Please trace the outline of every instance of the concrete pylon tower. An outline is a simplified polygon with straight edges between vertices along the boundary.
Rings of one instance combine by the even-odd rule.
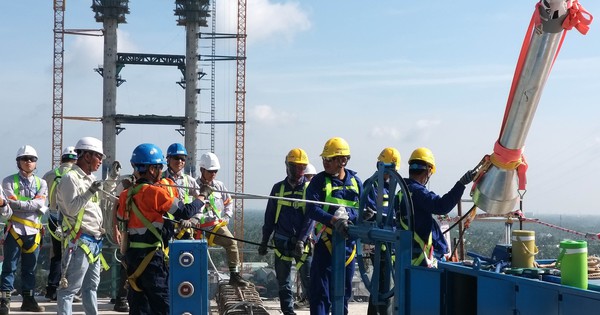
[[[184,172],[192,176],[196,177],[197,136],[198,122],[198,95],[200,91],[198,88],[198,62],[199,58],[198,54],[199,30],[201,26],[206,27],[207,23],[209,0],[175,0],[176,6],[175,15],[178,16],[177,25],[185,26],[186,32],[185,77],[184,75],[185,87],[185,104],[184,135],[184,144],[188,152],[187,160]]]
[[[102,166],[102,178],[106,177],[108,168],[115,159],[116,151],[116,122],[115,118],[116,114],[117,76],[117,32],[118,24],[126,22],[125,15],[129,13],[128,0],[93,0],[92,9],[95,14],[96,21],[103,23],[104,35],[104,57],[102,74],[103,78],[103,133],[102,137],[104,154],[106,155],[106,159]]]

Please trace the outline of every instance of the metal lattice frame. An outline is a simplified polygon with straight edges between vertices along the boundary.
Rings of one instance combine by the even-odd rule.
[[[63,128],[63,75],[64,69],[63,65],[64,59],[64,20],[65,4],[63,0],[54,0],[54,42],[53,65],[53,103],[52,126],[52,168],[59,166],[62,152]]]
[[[236,103],[235,151],[235,192],[243,193],[244,189],[244,154],[245,132],[245,97],[246,93],[245,86],[246,64],[246,0],[238,0],[238,16],[237,39],[237,64]],[[234,211],[235,215],[235,235],[239,238],[244,238],[243,215],[243,199],[235,199]],[[237,243],[241,250],[243,247],[243,243]],[[240,250],[240,256],[242,256],[244,251]],[[243,256],[239,259],[243,262]]]

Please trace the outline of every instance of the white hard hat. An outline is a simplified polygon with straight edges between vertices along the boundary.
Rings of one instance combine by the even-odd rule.
[[[92,137],[83,137],[76,143],[75,147],[75,151],[85,150],[88,151],[93,151],[102,154],[103,158],[105,156],[103,152],[102,141],[96,138]]]
[[[214,153],[209,152],[204,154],[200,157],[200,167],[205,169],[208,170],[219,170],[220,168],[220,164],[218,158]]]
[[[304,174],[307,175],[315,175],[317,174],[316,169],[312,164],[308,164],[305,169]]]
[[[37,152],[36,151],[32,146],[28,145],[24,145],[18,149],[16,156],[17,159],[23,156],[33,156],[37,158],[38,158]]]
[[[73,159],[77,159],[77,154],[74,146],[67,146],[69,147],[65,147],[62,152],[62,157],[68,156],[66,157]]]

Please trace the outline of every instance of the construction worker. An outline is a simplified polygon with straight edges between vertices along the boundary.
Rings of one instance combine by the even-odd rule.
[[[191,176],[183,173],[188,154],[186,148],[180,143],[172,143],[167,150],[167,170],[163,172],[162,177],[171,179],[178,187],[170,187],[170,191],[177,190],[179,197],[184,203],[188,203],[198,196],[198,192],[199,186],[195,179]],[[174,232],[175,239],[190,238],[193,234],[191,230],[182,229],[178,227]],[[164,222],[168,227],[174,224],[171,222]]]
[[[307,238],[300,235],[306,219],[305,214],[305,203],[278,199],[269,199],[265,212],[261,246],[258,249],[259,255],[266,255],[269,241],[273,233],[273,241],[275,256],[274,266],[279,287],[279,297],[281,309],[284,315],[295,315],[294,309],[291,273],[292,261],[296,260],[296,268],[297,272],[305,268],[310,269],[311,256],[309,256],[309,250]],[[286,171],[287,175],[285,179],[275,184],[271,191],[270,196],[284,197],[288,198],[305,199],[305,190],[308,184],[304,176],[304,170],[309,162],[306,152],[300,148],[291,149],[285,159]],[[305,272],[306,277],[301,280],[304,292],[308,297],[309,283],[308,273]]]
[[[237,244],[227,226],[228,223],[233,214],[233,209],[232,199],[223,183],[215,178],[220,167],[220,164],[217,156],[213,153],[204,153],[200,158],[200,168],[201,174],[198,180],[199,186],[208,185],[213,189],[213,193],[209,195],[207,206],[203,208],[202,218],[200,227],[209,230],[215,234],[208,234],[208,246],[218,245],[224,247],[226,254],[230,275],[229,285],[238,286],[247,286],[250,284],[243,279],[240,273],[240,262]]]
[[[38,304],[34,297],[34,293],[36,281],[35,277],[37,261],[42,234],[42,228],[41,217],[47,210],[46,204],[47,188],[46,182],[38,176],[34,175],[37,165],[38,156],[36,151],[31,145],[24,145],[17,150],[16,159],[18,173],[5,177],[2,183],[9,205],[13,212],[5,229],[5,237],[3,245],[4,261],[0,278],[0,289],[1,293],[0,302],[0,314],[7,315],[10,309],[10,295],[13,288],[14,278],[18,262],[21,261],[21,273],[23,302],[21,306],[22,311],[42,312],[46,309]]]
[[[304,176],[309,183],[313,177],[317,174],[316,169],[313,165],[309,163],[306,167],[306,168],[304,172]]]
[[[187,203],[191,202],[194,198],[198,196],[198,192],[199,186],[195,179],[191,176],[183,173],[184,168],[186,163],[186,159],[188,155],[186,148],[180,143],[172,143],[167,150],[167,170],[163,174],[163,178],[170,178],[178,186],[177,189],[181,200]],[[191,189],[186,187],[193,187],[197,189]]]
[[[405,179],[412,199],[414,210],[414,231],[412,264],[430,267],[437,267],[437,261],[443,259],[448,252],[448,246],[438,224],[431,215],[446,215],[455,207],[460,200],[467,184],[471,183],[476,173],[472,170],[467,171],[457,182],[451,190],[441,197],[425,187],[436,170],[435,158],[430,149],[422,147],[413,151],[408,162],[409,166],[409,178]],[[407,229],[408,217],[406,213],[401,213],[400,222],[401,227]]]
[[[130,309],[128,314],[169,314],[168,266],[166,260],[165,249],[166,243],[163,232],[164,222],[163,215],[170,213],[176,220],[186,220],[179,223],[188,228],[200,222],[199,214],[205,199],[211,192],[208,186],[201,188],[199,196],[189,203],[185,204],[177,197],[173,197],[169,191],[168,187],[157,185],[161,179],[163,168],[166,162],[161,149],[152,143],[144,143],[137,146],[133,151],[130,161],[138,177],[134,184],[120,194],[117,215],[119,230],[123,234],[120,239],[125,244],[120,248],[124,252],[130,288],[128,298]]]
[[[56,200],[57,187],[63,176],[70,170],[77,159],[77,155],[74,146],[68,146],[62,151],[61,160],[61,164],[57,167],[47,172],[43,177],[49,187],[48,198],[49,215],[48,218],[48,227],[51,239],[52,250],[50,254],[50,264],[45,297],[52,301],[56,301],[57,297],[56,291],[58,287],[61,276],[62,239],[62,230],[61,225],[63,220],[59,218],[59,212]]]
[[[378,288],[379,292],[389,292],[391,284],[389,275],[391,271],[386,268],[388,265],[388,256],[386,252],[390,246],[382,245],[381,250],[382,250],[381,261],[379,262],[379,283]],[[399,151],[395,148],[391,147],[386,147],[380,153],[377,160],[377,166],[379,169],[380,163],[393,165],[395,171],[399,171],[401,158]],[[383,210],[381,222],[383,226],[390,224],[389,219],[394,217],[394,212],[389,210],[389,184],[390,176],[386,173],[383,177],[384,181],[382,189],[383,194],[382,199],[382,204]],[[367,313],[369,315],[392,314],[392,308],[391,299],[386,299],[382,305],[377,305],[370,295]],[[369,195],[369,203],[363,214],[364,220],[373,220],[377,212],[377,208],[376,203],[378,191],[378,182],[374,182],[375,186]],[[372,254],[371,259],[373,264],[375,265],[374,257]]]
[[[350,149],[348,143],[340,137],[334,137],[327,141],[321,154],[324,170],[313,178],[306,190],[306,199],[317,201],[339,204],[341,206],[334,206],[306,203],[306,213],[308,218],[316,221],[315,234],[319,237],[314,249],[313,260],[310,275],[310,314],[329,314],[331,306],[332,285],[331,281],[332,265],[332,229],[339,231],[344,237],[348,238],[347,231],[349,222],[356,222],[359,197],[362,190],[362,182],[357,176],[355,172],[346,168],[350,158]],[[352,292],[352,279],[354,275],[355,265],[356,244],[354,240],[346,240],[346,255],[344,307],[344,313],[348,314],[348,301]],[[304,235],[309,234],[308,228],[311,222],[305,222]]]
[[[100,197],[99,190],[111,191],[114,187],[114,178],[103,183],[97,180],[93,173],[97,171],[101,165],[104,158],[102,143],[99,139],[91,137],[83,137],[76,144],[77,161],[58,183],[56,197],[57,206],[62,216],[62,226],[63,234],[62,275],[57,293],[57,315],[72,315],[72,305],[74,296],[81,290],[83,306],[86,314],[97,314],[97,291],[100,280],[100,268],[108,269],[108,266],[101,253],[104,230],[102,210],[100,208]]]

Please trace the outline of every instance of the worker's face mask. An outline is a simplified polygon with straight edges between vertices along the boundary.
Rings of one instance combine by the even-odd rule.
[[[303,177],[306,166],[307,165],[292,163],[288,162],[287,164],[286,162],[286,172],[289,179],[294,182],[297,182]]]

